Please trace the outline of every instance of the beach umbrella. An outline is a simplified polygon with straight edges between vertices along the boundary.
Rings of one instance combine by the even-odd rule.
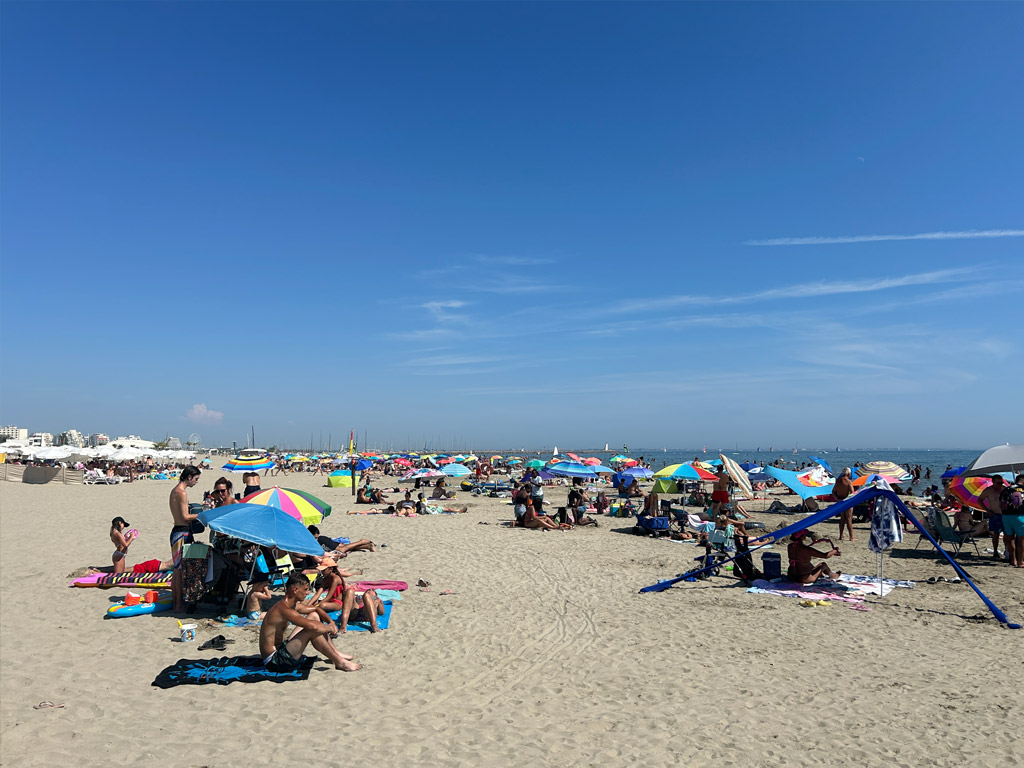
[[[501,455],[494,455],[490,457],[490,461],[494,461],[501,460],[503,457]]]
[[[508,461],[505,463],[509,466],[518,465],[522,463],[522,461],[518,459],[512,459]],[[543,466],[543,464],[541,461],[541,466]]]
[[[1006,444],[988,449],[966,467],[964,475],[972,476],[1010,472],[1016,475],[1024,472],[1024,445],[1016,445]]]
[[[760,465],[755,462],[745,462],[740,464],[741,468],[748,473],[755,470],[761,469]]]
[[[263,546],[270,547],[293,553],[322,556],[325,551],[301,522],[278,507],[252,504],[233,504],[201,512],[197,519],[213,531]]]
[[[981,493],[993,483],[989,477],[979,477],[955,476],[948,486],[948,492],[968,507],[981,511],[987,511],[987,508],[979,500]]]
[[[753,489],[746,473],[735,460],[727,457],[723,454],[720,454],[720,458],[732,480],[738,485],[743,493],[749,498],[753,499]]]
[[[305,525],[317,525],[330,514],[332,507],[320,499],[309,493],[301,490],[280,488],[276,486],[274,488],[257,491],[242,499],[240,502],[278,507]]]
[[[529,461],[525,465],[526,468],[531,469],[535,468],[538,469],[543,468],[546,463],[538,459],[534,459]]]
[[[547,472],[555,476],[568,477],[596,478],[596,471],[600,468],[589,467],[577,462],[560,462],[547,468]],[[611,472],[611,469],[603,468],[606,471]]]
[[[601,460],[595,457],[591,457],[589,458],[585,458],[581,463],[588,466],[601,464]]]
[[[222,466],[224,470],[235,473],[247,472],[273,468],[275,465],[272,460],[265,458],[245,458],[235,457]]]
[[[883,482],[887,485],[896,484],[903,482],[900,478],[889,475],[884,475],[875,473],[868,475],[861,475],[852,481],[852,485],[857,488],[867,485],[872,485],[879,481]]]
[[[596,474],[614,474],[615,470],[609,467],[599,464],[594,465],[583,465],[588,467],[588,469]]]
[[[658,477],[671,477],[674,479],[697,480],[695,481],[709,482],[717,480],[717,476],[691,463],[681,463],[683,464],[669,465],[675,468],[671,473],[662,474],[665,470],[660,470],[653,476]]]
[[[577,463],[583,463],[583,461],[577,454],[570,452],[566,453],[566,455],[568,458]]]
[[[398,458],[393,461],[398,466],[409,467],[413,466],[412,462],[408,459],[402,458]]]
[[[954,477],[961,474],[966,470],[966,466],[959,466],[961,467],[954,468],[947,470],[941,475],[941,479],[946,479]]]
[[[441,471],[445,476],[459,477],[471,474],[471,470],[463,464],[455,463],[451,463],[445,465]]]
[[[654,474],[651,470],[645,467],[633,467],[623,470],[620,474],[620,476],[644,479],[652,477]]]
[[[902,466],[890,461],[878,460],[866,463],[860,466],[857,470],[859,475],[877,474],[898,478],[897,482],[904,482],[912,477]]]

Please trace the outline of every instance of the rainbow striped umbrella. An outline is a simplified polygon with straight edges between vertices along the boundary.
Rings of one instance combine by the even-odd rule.
[[[968,507],[982,511],[988,511],[979,500],[980,494],[988,487],[992,485],[992,480],[987,477],[973,477],[955,476],[949,484],[948,491]]]
[[[222,469],[232,472],[247,472],[273,468],[275,465],[273,461],[267,458],[245,458],[235,457],[222,466]]]
[[[330,514],[333,507],[309,493],[301,490],[280,488],[276,486],[270,489],[257,491],[242,499],[242,503],[255,504],[276,507],[306,525],[317,525]]]

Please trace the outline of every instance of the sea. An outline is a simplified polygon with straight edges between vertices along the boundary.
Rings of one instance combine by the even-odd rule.
[[[941,476],[948,466],[955,468],[969,464],[981,454],[984,449],[973,450],[921,449],[864,449],[848,450],[834,447],[830,449],[773,449],[708,449],[699,448],[682,449],[656,448],[636,449],[631,447],[628,455],[639,460],[640,456],[656,470],[668,465],[696,459],[703,460],[717,459],[720,452],[740,463],[749,462],[769,464],[777,460],[784,463],[786,469],[795,470],[805,463],[812,465],[816,462],[809,457],[814,456],[827,462],[836,474],[856,463],[884,460],[893,462],[902,466],[922,466],[922,477],[915,490],[934,484],[939,485]],[[925,471],[931,468],[931,478],[926,480]]]

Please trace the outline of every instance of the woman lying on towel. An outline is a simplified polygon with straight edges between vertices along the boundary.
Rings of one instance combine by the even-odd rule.
[[[833,572],[824,562],[812,566],[812,558],[818,558],[827,559],[841,554],[838,548],[834,547],[825,553],[802,542],[811,534],[807,529],[803,529],[793,534],[792,541],[788,546],[789,566],[787,574],[787,581],[798,583],[812,583],[821,577],[833,580],[837,579],[842,573],[838,571]]]
[[[438,514],[448,514],[463,513],[467,512],[468,507],[464,506],[460,507],[446,507],[441,505],[433,506],[427,505],[423,494],[419,493],[416,508],[416,513],[421,515]]]

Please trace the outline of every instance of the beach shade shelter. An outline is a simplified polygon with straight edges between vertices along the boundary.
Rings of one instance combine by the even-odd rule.
[[[749,474],[751,471],[761,469],[760,465],[755,462],[745,462],[740,464],[740,467]]]
[[[252,504],[234,504],[201,512],[197,519],[212,530],[241,540],[298,554],[322,556],[324,550],[301,522],[278,507]]]
[[[1005,614],[980,590],[967,573],[940,545],[893,491],[882,487],[872,486],[862,490],[841,502],[822,509],[788,526],[749,541],[749,547],[779,542],[800,530],[805,529],[839,514],[858,505],[881,498],[890,501],[895,513],[908,519],[935,548],[937,552],[953,567],[959,577],[972,588],[998,621],[1011,629],[1021,629],[1020,623],[1010,623]],[[713,564],[698,568],[671,579],[662,581],[638,590],[642,593],[662,592],[680,581],[694,580],[696,576],[736,560],[734,556],[724,560],[719,560]]]
[[[534,469],[532,468],[540,469],[545,466],[545,462],[538,459],[534,459],[527,462],[525,465],[526,468]]]
[[[973,509],[981,511],[988,511],[979,500],[981,493],[993,483],[989,477],[969,477],[961,475],[953,478],[948,487],[948,492],[958,499],[965,505]]]
[[[652,493],[666,493],[673,494],[681,492],[675,480],[668,478],[657,478],[652,489]]]
[[[740,488],[747,498],[752,499],[754,495],[751,483],[746,473],[735,460],[727,457],[723,454],[719,454],[729,476]]]
[[[307,492],[295,489],[286,489],[275,486],[274,488],[257,491],[241,499],[242,503],[258,504],[277,507],[306,525],[318,525],[332,510],[332,506]]]
[[[444,475],[454,477],[459,477],[471,474],[472,470],[460,463],[445,464],[441,471]]]
[[[353,478],[351,472],[346,469],[332,472],[327,479],[327,486],[333,488],[352,488],[353,484],[358,485],[359,481],[359,477]]]
[[[813,455],[809,455],[809,459],[815,462],[824,468],[828,473],[833,475],[835,474],[832,468],[829,463],[825,460],[819,457]]]
[[[1024,445],[1016,445],[1006,444],[988,449],[966,467],[964,474],[968,476],[987,475],[1006,472],[1010,472],[1014,475],[1024,473]]]
[[[577,462],[560,462],[547,468],[547,472],[554,476],[563,477],[567,477],[596,478],[595,468],[586,466]]]
[[[265,458],[245,458],[235,457],[222,466],[224,470],[235,473],[241,473],[273,468],[275,465],[272,460]]]
[[[942,473],[941,479],[949,479],[961,474],[966,470],[966,466],[960,466],[960,467],[949,469]]]
[[[409,471],[401,477],[399,481],[414,481],[418,479],[426,479],[431,478],[446,477],[444,472],[431,468],[422,468]]]
[[[770,466],[765,468],[766,474],[780,481],[803,499],[831,494],[834,484],[834,479],[824,473],[823,469],[817,468],[800,472],[794,472]]]
[[[859,475],[877,474],[897,478],[897,482],[902,482],[911,479],[911,475],[902,467],[894,462],[879,460],[865,463],[856,469]]]

